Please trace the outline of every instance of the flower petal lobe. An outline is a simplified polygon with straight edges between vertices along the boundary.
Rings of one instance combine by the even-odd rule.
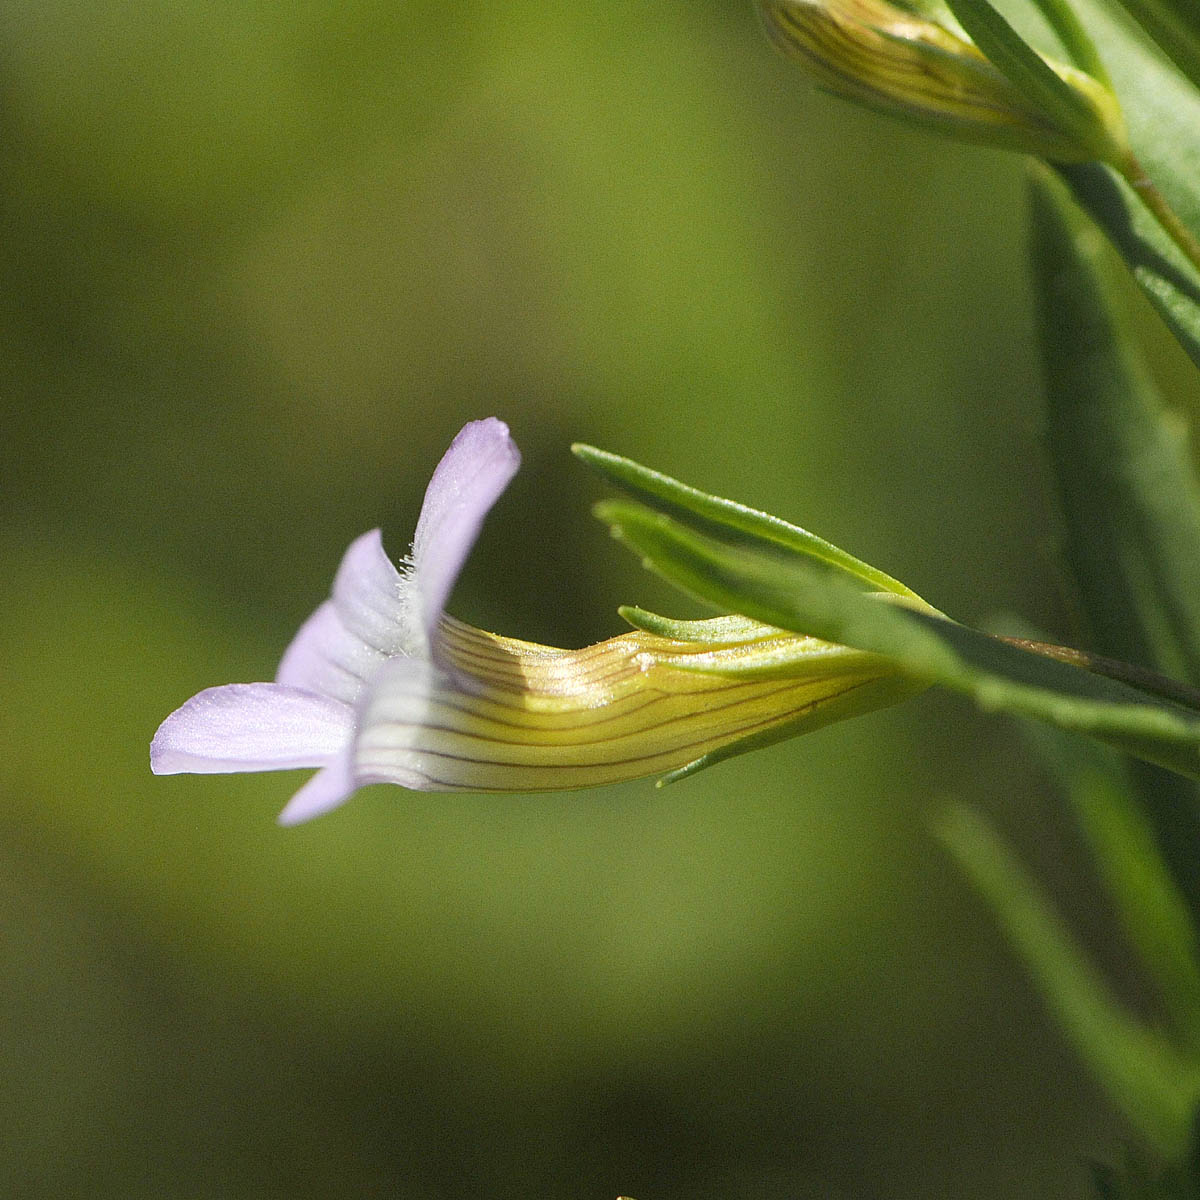
[[[283,826],[292,826],[326,813],[342,805],[351,796],[358,786],[353,773],[350,746],[334,760],[321,770],[300,789],[295,794],[279,815],[276,822]]]
[[[254,683],[211,687],[194,696],[162,722],[151,744],[151,768],[155,774],[241,772],[324,766],[348,744],[353,734],[353,709],[332,699],[278,684]]]
[[[487,515],[520,467],[520,454],[505,423],[494,417],[468,423],[457,435],[435,471],[428,485],[413,544],[414,576],[419,597],[420,617],[430,651],[436,657],[438,625],[451,592]]]
[[[276,673],[276,683],[309,691],[352,705],[356,702],[366,683],[385,657],[384,653],[348,630],[333,601],[329,600],[322,604],[303,625],[286,650]]]
[[[399,571],[384,550],[380,531],[376,529],[359,536],[348,548],[339,567],[332,590],[333,605],[346,630],[368,646],[385,655],[420,652],[422,634],[412,614],[412,584],[410,578]]]

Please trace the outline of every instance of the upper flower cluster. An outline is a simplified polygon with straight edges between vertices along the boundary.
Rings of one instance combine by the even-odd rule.
[[[732,753],[895,700],[905,686],[879,658],[735,617],[641,628],[579,651],[547,647],[486,633],[446,616],[445,605],[488,512],[519,468],[520,456],[504,422],[492,418],[470,423],[455,438],[428,485],[410,556],[398,570],[385,554],[378,530],[360,536],[346,551],[329,598],[305,622],[283,656],[274,682],[224,685],[203,690],[164,720],[151,745],[151,769],[158,774],[319,768],[282,811],[280,822],[291,825],[333,809],[365,783],[388,782],[419,790],[522,791],[586,787],[663,772],[678,774]]]
[[[784,52],[800,63],[818,86],[871,108],[971,142],[1033,154],[1056,162],[1123,161],[1127,152],[1123,120],[1116,99],[1105,83],[1080,69],[1037,54],[995,13],[987,21],[990,48],[972,42],[947,7],[933,0],[757,0],[769,35]]]

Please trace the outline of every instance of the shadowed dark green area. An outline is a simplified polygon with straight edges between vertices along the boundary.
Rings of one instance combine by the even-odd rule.
[[[510,422],[527,464],[489,523],[452,606],[457,615],[517,636],[575,645],[619,631],[618,603],[679,613],[675,596],[609,541],[589,513],[602,488],[567,452],[576,439],[611,448],[815,530],[969,622],[1006,608],[1072,640],[1048,557],[1019,160],[937,143],[807,92],[741,3],[510,3],[479,9],[363,2],[0,7],[0,393],[0,632],[3,955],[0,1176],[11,1195],[149,1197],[789,1197],[1082,1196],[1118,1131],[967,885],[922,830],[930,802],[950,796],[985,807],[1015,838],[1086,939],[1107,919],[1058,812],[1012,730],[941,694],[727,764],[660,793],[649,782],[570,796],[464,799],[371,788],[334,816],[284,832],[272,820],[303,776],[152,779],[146,749],[158,720],[203,685],[269,677],[292,632],[323,596],[350,538],[379,524],[393,553],[404,552],[430,470],[462,421],[494,412]]]

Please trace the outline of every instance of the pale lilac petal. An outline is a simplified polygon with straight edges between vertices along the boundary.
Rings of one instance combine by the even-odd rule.
[[[357,784],[353,776],[351,752],[348,746],[335,760],[321,770],[295,794],[277,818],[278,824],[286,826],[295,825],[328,812],[342,805],[356,790]]]
[[[353,542],[344,555],[335,578],[332,593],[334,607],[348,633],[385,655],[421,652],[422,630],[413,613],[413,585],[410,578],[398,571],[383,549],[380,531],[376,529],[362,535]]]
[[[333,584],[332,599],[319,606],[290,643],[275,674],[277,683],[310,691],[351,705],[356,702],[368,679],[389,654],[424,653],[424,633],[413,611],[415,589],[410,577],[397,570],[384,550],[379,530],[372,530],[354,541],[344,555]]]
[[[495,417],[464,425],[439,464],[427,488],[413,544],[414,573],[419,594],[420,617],[429,648],[435,647],[437,628],[455,582],[480,531],[484,519],[520,466],[520,455],[506,424]]]
[[[190,699],[161,723],[151,745],[151,768],[155,774],[241,772],[324,766],[345,749],[353,736],[354,712],[348,705],[298,689],[265,682],[208,688]]]
[[[375,677],[360,709],[354,749],[356,775],[361,782],[388,782],[415,790],[444,790],[440,781],[429,770],[428,755],[423,746],[429,714],[429,700],[444,675],[436,666],[422,660],[395,658],[385,663]]]
[[[378,529],[359,537],[344,554],[331,595],[302,626],[280,661],[276,682],[211,688],[195,696],[162,723],[150,748],[154,773],[255,771],[304,767],[321,768],[284,809],[279,821],[290,825],[338,807],[361,782],[385,779],[410,787],[429,788],[441,785],[427,766],[431,750],[422,744],[431,688],[439,683],[454,691],[449,677],[435,665],[438,627],[449,595],[488,513],[519,467],[520,457],[504,423],[492,418],[465,426],[442,459],[427,489],[409,566],[400,571],[385,554]],[[370,697],[379,678],[391,679],[383,755],[378,776],[363,771],[357,761],[356,714],[370,708]]]
[[[276,683],[306,690],[352,705],[356,703],[367,681],[385,658],[385,654],[348,631],[331,599],[321,605],[303,625],[287,649],[276,673]]]

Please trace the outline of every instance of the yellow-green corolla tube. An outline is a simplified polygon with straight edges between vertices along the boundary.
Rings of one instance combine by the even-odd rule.
[[[359,782],[390,781],[425,790],[531,791],[582,788],[653,775],[678,776],[727,756],[893,703],[921,689],[877,657],[738,619],[710,623],[728,631],[717,640],[679,640],[637,630],[580,650],[557,649],[490,634],[445,617],[440,636],[450,670],[442,671],[399,659],[379,674],[359,727],[355,755]]]
[[[975,143],[1024,152],[1058,162],[1110,161],[1120,156],[1124,147],[1123,119],[1113,94],[1088,74],[1045,58],[1045,64],[1070,87],[1075,103],[1074,120],[1059,119],[1022,93],[972,42],[958,32],[882,0],[758,0],[767,29],[778,46],[801,65],[819,87],[872,108]]]

